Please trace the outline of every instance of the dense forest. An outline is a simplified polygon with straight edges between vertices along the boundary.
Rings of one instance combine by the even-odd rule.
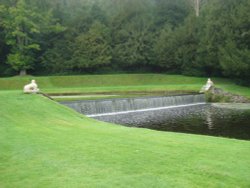
[[[244,0],[0,0],[0,76],[6,76],[20,74],[46,75],[125,72],[160,72],[202,76],[220,76],[233,78],[244,84],[250,85],[250,0]]]

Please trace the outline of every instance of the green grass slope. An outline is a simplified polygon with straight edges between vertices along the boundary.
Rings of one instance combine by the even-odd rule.
[[[202,86],[206,83],[207,78],[193,77],[178,75],[152,74],[119,74],[115,75],[95,75],[73,76],[61,76],[39,77],[22,77],[0,78],[0,90],[18,90],[22,89],[25,84],[29,83],[31,79],[36,79],[38,84],[42,91],[47,93],[74,92],[86,92],[90,93],[99,92],[136,91],[171,91],[175,90],[190,91],[199,91]],[[231,81],[226,79],[216,78],[212,78],[216,85],[216,86],[224,89],[227,91],[237,94],[245,96],[250,97],[250,88],[246,87],[237,86]]]
[[[238,140],[195,135],[161,132],[145,129],[129,128],[97,121],[85,117],[44,97],[37,95],[26,95],[16,91],[1,91],[0,97],[0,187],[8,188],[19,187],[82,187],[86,188],[91,187],[146,187],[177,187],[184,188],[207,187],[211,188],[216,187],[221,188],[250,187],[250,142]]]

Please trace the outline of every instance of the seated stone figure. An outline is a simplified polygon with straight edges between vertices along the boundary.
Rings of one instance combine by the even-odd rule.
[[[25,85],[23,90],[25,94],[26,93],[38,93],[39,91],[39,89],[37,85],[35,80],[32,80],[30,84]]]
[[[207,91],[211,89],[214,85],[214,83],[210,80],[212,79],[208,78],[206,85],[205,85],[201,88],[200,93],[206,92]]]

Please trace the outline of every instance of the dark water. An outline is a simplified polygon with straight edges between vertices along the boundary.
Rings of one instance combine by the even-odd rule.
[[[95,117],[96,119],[104,121],[123,125],[131,127],[138,127],[151,129],[163,131],[167,131],[187,133],[225,137],[248,140],[250,140],[250,110],[244,109],[221,108],[208,104],[207,105],[191,106],[187,107],[153,111],[145,112],[139,112],[124,114],[107,116]]]

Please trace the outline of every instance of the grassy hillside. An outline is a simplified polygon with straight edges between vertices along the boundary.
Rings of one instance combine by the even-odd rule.
[[[146,129],[130,128],[100,122],[85,117],[65,107],[38,95],[25,95],[18,91],[0,91],[0,187],[8,188],[19,187],[102,187],[178,187],[182,188],[189,187],[224,187],[228,188],[243,187],[250,187],[250,142],[238,140],[195,135],[161,132]]]
[[[40,77],[22,77],[0,78],[0,90],[21,90],[25,84],[29,83],[31,79],[36,79],[39,86],[43,92],[51,93],[66,92],[86,92],[90,93],[97,92],[103,92],[126,91],[163,91],[167,90],[169,91],[173,90],[192,91],[199,91],[202,85],[206,83],[207,78],[191,77],[176,75],[152,74],[120,74],[116,75],[96,75],[74,76],[62,76]],[[250,88],[235,85],[232,81],[225,79],[216,78],[212,78],[217,87],[220,87],[230,92],[250,97]]]
[[[188,77],[173,75],[149,74],[120,74],[116,75],[95,75],[73,76],[62,76],[40,77],[32,77],[28,76],[26,77],[22,77],[0,78],[0,89],[17,89],[22,88],[24,84],[28,82],[32,79],[35,78],[41,87],[46,89],[53,88],[70,88],[93,87],[103,87],[126,86],[158,85],[175,84],[180,84],[184,85],[183,80],[187,84],[196,84],[200,82],[200,86],[204,82],[205,78],[200,78]]]

